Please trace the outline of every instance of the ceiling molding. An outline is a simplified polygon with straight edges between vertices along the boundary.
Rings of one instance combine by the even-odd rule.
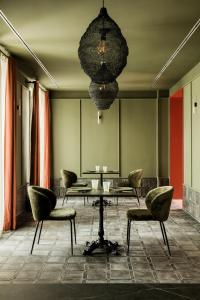
[[[155,86],[165,71],[173,61],[180,52],[185,45],[189,40],[195,32],[196,32],[200,25],[200,18],[199,18],[182,41],[178,46],[171,56],[169,58],[166,63],[165,63],[160,71],[156,76],[153,82],[154,87]]]
[[[31,48],[14,26],[11,22],[6,16],[3,12],[4,11],[0,10],[0,17],[8,27],[14,34],[23,45],[25,48],[30,54],[34,59],[40,67],[48,77],[54,85],[57,89],[58,88],[58,84],[54,77],[53,77],[36,54]]]

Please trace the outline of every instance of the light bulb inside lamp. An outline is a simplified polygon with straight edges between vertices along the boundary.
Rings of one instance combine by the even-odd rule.
[[[108,47],[107,43],[105,39],[101,39],[97,47],[97,51],[99,55],[103,55],[107,53],[108,49]]]
[[[103,85],[100,85],[99,89],[100,91],[104,91],[106,89],[106,85],[105,84],[101,84]]]

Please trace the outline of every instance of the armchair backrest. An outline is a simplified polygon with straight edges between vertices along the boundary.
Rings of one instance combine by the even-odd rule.
[[[53,210],[55,208],[57,200],[56,201],[56,196],[53,191],[37,186],[29,186],[28,189],[28,193],[30,201],[33,217],[35,221],[40,221],[46,219],[49,215],[52,209]]]
[[[71,185],[77,181],[77,176],[74,172],[62,169],[60,170],[61,174],[63,185],[66,189],[70,187],[71,187]]]
[[[161,221],[163,222],[167,220],[169,215],[171,203],[172,202],[173,192],[174,190],[172,186],[160,186],[162,187],[158,187],[148,192],[148,195],[147,193],[145,201],[148,209],[155,218],[156,220]]]
[[[141,187],[141,182],[143,174],[143,169],[139,169],[135,170],[129,173],[128,178],[129,184],[131,187],[135,187],[136,188]]]

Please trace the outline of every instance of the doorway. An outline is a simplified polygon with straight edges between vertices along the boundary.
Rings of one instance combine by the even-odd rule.
[[[170,183],[174,188],[174,192],[173,199],[183,199],[183,89],[180,89],[173,94],[170,98]]]

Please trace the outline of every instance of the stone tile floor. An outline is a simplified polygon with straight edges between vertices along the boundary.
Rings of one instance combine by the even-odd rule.
[[[127,223],[126,216],[126,212],[129,207],[137,207],[137,201],[133,199],[119,199],[119,204],[117,207],[113,199],[112,206],[108,206],[104,211],[105,221],[105,237],[111,240],[116,241],[120,244],[120,256],[108,255],[103,253],[95,254],[92,256],[83,256],[82,254],[86,241],[90,241],[97,238],[98,230],[98,208],[92,207],[90,199],[90,204],[83,205],[83,200],[72,198],[65,206],[74,207],[77,211],[76,224],[77,222],[77,244],[74,250],[74,257],[70,253],[70,239],[69,222],[54,222],[46,221],[44,224],[40,244],[36,244],[32,255],[29,255],[35,228],[34,223],[30,215],[25,217],[23,225],[15,231],[5,233],[0,240],[0,283],[200,283],[200,224],[193,219],[179,208],[181,202],[173,202],[171,213],[166,225],[172,256],[169,257],[163,242],[158,222],[136,222],[132,225],[131,240],[131,244],[129,256],[126,253],[126,229]],[[61,198],[58,202],[58,207],[62,202]],[[144,200],[141,200],[142,204],[141,207],[144,207]]]

